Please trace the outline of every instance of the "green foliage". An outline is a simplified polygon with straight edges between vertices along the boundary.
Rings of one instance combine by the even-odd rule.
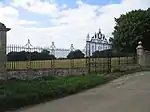
[[[50,53],[48,50],[44,49],[44,50],[40,52],[40,53],[36,51],[32,52],[27,52],[23,51],[19,52],[9,52],[7,55],[7,60],[10,61],[27,61],[29,58],[32,62],[32,60],[48,60],[55,59],[55,56],[53,55],[48,54]]]
[[[107,49],[109,50],[97,51],[93,52],[92,55],[93,58],[104,58],[110,56],[111,50],[112,49]]]
[[[129,12],[124,15],[122,15],[118,18],[115,18],[116,24],[115,29],[113,33],[114,38],[113,39],[113,46],[117,51],[126,52],[135,52],[138,41],[142,41],[143,43],[144,48],[150,50],[150,17],[150,8],[146,10],[136,10]],[[112,39],[111,40],[112,42]]]
[[[92,57],[95,58],[101,58],[114,57],[127,57],[131,56],[131,57],[135,54],[131,53],[126,53],[120,52],[116,52],[111,49],[107,49],[109,50],[97,51],[93,52]]]
[[[75,76],[59,77],[52,79],[50,77],[46,77],[48,78],[43,80],[23,81],[17,81],[11,80],[7,82],[4,81],[0,81],[0,110],[1,112],[7,109],[17,108],[33,104],[39,103],[43,101],[50,100],[65,96],[71,94],[76,93],[85,89],[87,89],[106,82],[108,81],[107,79],[101,76],[89,75],[85,76]]]
[[[72,59],[79,59],[84,58],[84,53],[81,52],[83,51],[77,50],[73,51],[71,51],[67,56],[67,58]]]

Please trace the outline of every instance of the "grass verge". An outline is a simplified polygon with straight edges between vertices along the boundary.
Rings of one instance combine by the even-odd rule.
[[[26,81],[16,80],[10,80],[6,82],[1,80],[0,83],[0,112],[2,112],[6,110],[11,110],[26,106],[40,103],[46,101],[48,101],[62,97],[63,97],[88,89],[107,82],[117,78],[124,75],[131,73],[139,72],[141,71],[145,71],[145,69],[141,69],[134,69],[124,72],[118,72],[105,75],[93,75],[77,76],[57,77],[46,77],[39,80]]]
[[[108,81],[107,78],[100,76],[92,75],[88,75],[86,76],[77,76],[59,77],[55,78],[52,80],[42,80],[38,81],[38,80],[31,81],[27,81],[11,80],[7,82],[1,81],[0,82],[0,112],[1,112],[5,110],[18,108],[23,107],[29,105],[36,104],[44,101],[51,100],[62,97],[79,92],[83,90],[91,88],[97,85],[105,83]]]

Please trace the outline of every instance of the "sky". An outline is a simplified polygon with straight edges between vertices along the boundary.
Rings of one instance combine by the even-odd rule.
[[[28,39],[30,39],[32,46],[50,46],[54,40],[56,48],[69,48],[72,43],[76,49],[83,49],[85,46],[86,37],[88,33],[92,36],[97,32],[101,29],[102,33],[106,35],[108,39],[112,34],[115,24],[114,18],[119,18],[120,14],[124,14],[129,11],[137,9],[146,9],[150,7],[150,0],[0,0],[0,22],[4,23],[7,27],[12,29],[7,33],[7,45],[11,44],[24,45],[26,44]]]

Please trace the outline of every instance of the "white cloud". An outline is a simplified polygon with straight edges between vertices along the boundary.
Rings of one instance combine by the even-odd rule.
[[[17,7],[21,7],[31,12],[39,13],[40,14],[44,15],[48,15],[52,17],[58,17],[59,14],[61,9],[65,8],[68,6],[65,4],[61,5],[63,6],[58,6],[58,4],[57,4],[52,0],[43,0],[45,1],[37,0],[14,0],[12,3],[13,6]]]
[[[17,9],[10,6],[3,7],[5,6],[1,5],[0,8],[0,21],[3,23],[5,23],[5,25],[12,28],[12,27],[16,27],[20,25],[24,25],[37,24],[37,22],[36,21],[32,21],[24,20],[19,19],[19,11]]]
[[[13,6],[19,7],[19,6],[29,11],[36,13],[44,14],[47,15],[47,19],[51,21],[52,23],[56,25],[57,26],[50,26],[47,28],[37,28],[35,27],[25,28],[21,25],[21,21],[23,25],[27,23],[31,24],[35,24],[36,22],[32,21],[28,22],[24,20],[20,21],[18,17],[18,13],[17,9],[13,8],[12,13],[9,8],[7,8],[8,12],[7,16],[4,13],[4,22],[7,25],[12,27],[12,29],[8,34],[8,43],[23,44],[23,46],[26,42],[28,38],[30,38],[33,45],[39,45],[44,46],[51,45],[51,41],[55,41],[57,47],[62,47],[69,48],[71,43],[73,43],[76,48],[84,48],[86,35],[87,35],[88,31],[92,37],[94,33],[94,32],[101,28],[103,33],[104,33],[108,36],[111,36],[111,33],[115,24],[114,19],[114,17],[119,17],[121,13],[122,14],[125,13],[134,9],[147,9],[150,5],[150,1],[148,0],[124,0],[119,4],[109,4],[104,6],[87,4],[81,1],[77,2],[78,6],[77,8],[71,9],[72,8],[67,9],[59,8],[57,4],[53,2],[51,3],[46,2],[42,2],[38,0],[36,0],[36,4],[34,0],[19,0],[21,2],[15,2],[14,1]],[[5,9],[1,8],[0,7],[0,11]],[[8,19],[8,15],[11,16],[11,20],[9,17]],[[16,26],[15,27],[11,24],[16,24]],[[18,24],[18,19],[20,22],[20,24]],[[0,16],[3,15],[2,13]],[[36,17],[35,20],[36,21]]]
[[[21,25],[33,25],[37,24],[37,21],[30,21],[24,20],[20,20],[19,23]]]

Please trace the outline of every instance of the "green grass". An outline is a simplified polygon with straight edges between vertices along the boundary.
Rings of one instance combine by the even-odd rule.
[[[86,76],[70,76],[64,77],[50,78],[46,78],[42,80],[25,81],[13,80],[9,80],[8,82],[0,81],[0,112],[1,112],[5,110],[18,108],[23,107],[29,105],[36,104],[45,101],[51,100],[62,97],[79,92],[89,88],[95,87],[97,85],[102,84],[107,82],[108,80],[107,78],[100,76],[92,75],[88,75]]]
[[[98,85],[103,84],[119,77],[127,74],[141,71],[142,69],[138,67],[133,67],[135,68],[131,68],[126,71],[121,72],[109,73],[111,74],[92,75],[93,74],[82,76],[69,76],[63,77],[55,76],[49,76],[38,79],[37,79],[30,81],[14,80],[16,79],[6,81],[0,80],[0,112],[3,112],[7,110],[11,110],[30,105],[32,105],[47,101],[48,101],[76,93],[77,93],[84,90],[89,89]]]
[[[23,70],[21,69],[26,69],[29,64],[31,68],[34,69],[45,69],[52,68],[52,61],[50,60],[45,60],[43,61],[29,61],[31,62],[25,61],[21,61],[7,62],[7,65],[6,66],[8,70],[18,69]],[[63,60],[56,60],[54,61],[55,65],[55,68],[69,68],[71,67],[71,60],[67,59]],[[86,66],[86,59],[76,59],[72,60],[73,63],[74,61],[74,68],[85,68]],[[91,59],[91,64],[92,62],[95,63],[96,61],[97,65],[98,66],[107,66],[108,62],[106,57],[106,59],[102,58],[94,58],[96,59]],[[121,57],[120,60],[120,64],[124,64],[128,62],[128,64],[132,64],[133,62],[133,57]],[[117,66],[119,63],[119,58],[112,58],[111,61],[111,65],[113,66]]]

